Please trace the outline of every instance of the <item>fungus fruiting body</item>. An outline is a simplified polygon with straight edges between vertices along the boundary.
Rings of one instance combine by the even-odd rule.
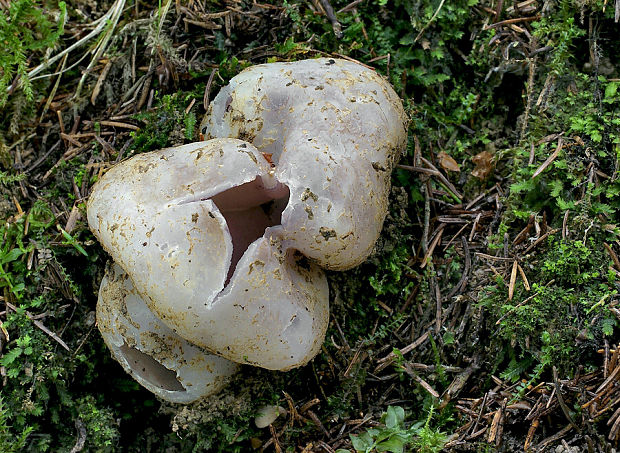
[[[167,380],[152,379],[123,363],[131,353],[147,364],[148,358],[127,349],[146,325],[166,330],[165,341],[186,341],[185,350],[205,350],[230,361],[283,371],[307,363],[320,349],[328,323],[328,285],[322,268],[341,270],[356,266],[368,256],[379,234],[387,209],[390,173],[406,142],[406,117],[398,97],[382,78],[364,66],[343,60],[321,59],[289,63],[267,64],[249,68],[231,80],[212,103],[203,127],[209,140],[138,155],[110,169],[94,187],[88,203],[89,226],[118,266],[114,280],[107,276],[100,293],[99,325],[115,356],[142,384],[165,399],[182,402],[171,391],[188,400],[216,390],[216,384],[190,396],[176,384],[183,383],[182,369],[171,362],[154,361],[171,373],[158,370]],[[113,334],[131,315],[115,316],[111,313],[129,300],[142,302],[141,312],[148,312],[152,318],[130,334]],[[154,351],[145,346],[139,353],[152,356]],[[221,365],[222,376],[233,368]]]

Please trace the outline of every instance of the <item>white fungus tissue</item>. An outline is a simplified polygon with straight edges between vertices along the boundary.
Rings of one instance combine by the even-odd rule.
[[[115,357],[141,384],[166,400],[186,403],[219,390],[219,383],[236,369],[232,362],[284,371],[305,364],[319,352],[327,328],[329,316],[329,290],[323,269],[344,270],[358,265],[368,256],[378,237],[387,212],[391,170],[406,146],[407,119],[398,96],[383,78],[363,65],[343,60],[322,58],[291,63],[274,63],[250,67],[232,79],[213,100],[201,128],[208,140],[138,155],[111,168],[94,187],[87,205],[89,226],[116,264],[101,284],[98,312],[98,324]],[[160,341],[167,345],[165,358],[154,345]],[[139,342],[143,331],[158,341]],[[191,355],[197,365],[188,365],[187,354]],[[200,379],[199,367],[208,368]]]

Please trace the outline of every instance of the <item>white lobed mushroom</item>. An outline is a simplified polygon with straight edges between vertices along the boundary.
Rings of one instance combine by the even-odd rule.
[[[135,295],[146,304],[154,316],[183,339],[231,361],[282,370],[306,364],[319,352],[328,323],[328,286],[322,267],[338,270],[349,269],[365,260],[379,235],[386,214],[391,171],[405,147],[407,119],[400,101],[388,83],[372,70],[350,61],[320,58],[292,63],[276,63],[251,67],[232,79],[211,104],[202,129],[210,140],[138,155],[110,169],[94,187],[87,206],[89,227],[135,286]]]
[[[97,306],[97,323],[104,339],[113,356],[134,379],[161,398],[178,403],[188,403],[217,392],[226,384],[228,378],[238,370],[238,364],[208,353],[183,339],[166,326],[150,311],[127,275],[116,263],[107,268],[99,290],[99,300]]]

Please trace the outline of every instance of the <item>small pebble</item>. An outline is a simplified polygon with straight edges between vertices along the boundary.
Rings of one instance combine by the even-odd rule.
[[[255,424],[257,428],[265,428],[272,424],[277,418],[281,414],[286,413],[286,411],[283,407],[279,406],[271,405],[267,405],[259,408],[257,415],[254,420]]]

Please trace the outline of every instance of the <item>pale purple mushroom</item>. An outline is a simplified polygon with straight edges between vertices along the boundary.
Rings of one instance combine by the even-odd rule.
[[[157,319],[184,340],[234,362],[285,370],[308,363],[319,351],[328,325],[328,285],[321,267],[338,270],[351,268],[366,259],[379,235],[387,210],[391,170],[405,147],[407,118],[400,101],[388,83],[371,69],[349,61],[322,58],[291,63],[276,63],[251,67],[232,79],[213,101],[203,126],[209,140],[138,155],[110,169],[97,183],[88,202],[88,225],[117,264],[127,273],[136,293]]]
[[[357,63],[339,59],[320,58],[289,63],[274,63],[252,66],[235,77],[219,93],[211,104],[202,126],[206,138],[231,137],[251,142],[260,151],[269,155],[275,166],[274,178],[290,190],[290,200],[282,215],[285,247],[293,247],[325,268],[337,270],[349,269],[363,262],[370,253],[380,233],[387,212],[391,172],[406,146],[408,120],[400,100],[388,82],[374,71]]]

